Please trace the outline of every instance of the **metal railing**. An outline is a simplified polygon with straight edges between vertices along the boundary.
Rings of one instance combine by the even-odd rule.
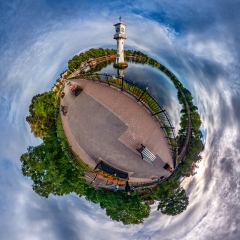
[[[168,141],[169,146],[172,153],[175,168],[172,174],[168,177],[161,180],[160,179],[156,181],[148,182],[131,183],[132,186],[136,188],[149,187],[166,181],[174,176],[183,160],[187,150],[189,144],[191,133],[191,120],[189,108],[186,99],[185,100],[186,105],[188,112],[188,124],[186,138],[184,146],[181,150],[180,154],[178,156],[177,149],[177,145],[173,126],[169,117],[166,111],[157,101],[151,94],[147,92],[148,89],[141,86],[125,78],[118,76],[117,77],[113,74],[100,74],[95,73],[91,74],[84,74],[73,77],[76,78],[80,78],[97,81],[116,87],[126,92],[131,95],[144,106],[159,123],[163,130],[164,134]],[[69,147],[63,149],[70,161],[84,173],[84,171],[77,160],[75,155],[72,150],[68,142]],[[176,78],[175,75],[162,65],[160,69],[162,71],[172,80],[172,78]],[[58,98],[58,102],[56,110],[56,128],[58,123],[58,114],[60,114],[60,98]],[[59,138],[59,141],[67,141],[67,138],[63,139]],[[177,156],[179,160],[176,167],[176,160]],[[57,128],[58,134],[60,130]],[[181,92],[185,97],[182,91]]]
[[[78,168],[79,172],[80,171],[83,175],[86,169],[87,171],[88,165],[84,163],[84,164],[81,165],[79,162],[79,158],[73,150],[70,144],[69,143],[67,138],[63,127],[62,124],[60,113],[60,99],[59,94],[58,92],[58,97],[56,106],[55,115],[55,124],[57,133],[58,141],[60,142],[62,149],[62,150],[69,160],[74,166]],[[63,85],[59,91],[60,93],[64,88],[64,83]],[[84,169],[82,165],[86,165],[84,167]],[[60,122],[59,120],[60,117]]]
[[[85,73],[87,74],[82,74],[75,77],[74,78],[84,79],[92,81],[98,81],[101,83],[107,84],[110,86],[116,87],[122,91],[126,92],[135,98],[137,102],[141,102],[141,103],[159,123],[159,124],[162,129],[167,140],[172,154],[174,165],[174,170],[172,174],[168,177],[162,180],[158,180],[149,182],[130,183],[136,188],[149,187],[157,184],[162,183],[173,177],[177,171],[186,153],[190,139],[191,133],[191,123],[190,112],[185,98],[185,102],[187,106],[188,112],[188,121],[187,134],[184,146],[178,156],[177,151],[177,144],[173,125],[166,111],[148,91],[147,92],[148,88],[141,86],[130,80],[123,77],[118,76],[111,74]],[[177,156],[180,160],[176,167],[176,160]],[[170,77],[169,74],[165,73]],[[181,92],[183,95],[185,97],[183,93]]]
[[[174,168],[176,163],[177,147],[176,139],[173,125],[166,111],[158,102],[148,91],[148,88],[141,86],[130,80],[120,76],[116,76],[113,74],[104,73],[106,74],[90,73],[82,74],[75,77],[74,78],[98,81],[101,83],[107,84],[110,86],[114,86],[122,91],[126,92],[135,98],[137,102],[140,102],[157,121],[162,129],[164,133],[164,135],[167,140],[172,156],[174,164]]]

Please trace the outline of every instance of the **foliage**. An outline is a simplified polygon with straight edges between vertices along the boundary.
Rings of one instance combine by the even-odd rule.
[[[54,123],[55,112],[56,110],[57,96],[55,93],[51,92],[44,92],[46,93],[35,95],[32,99],[31,105],[29,106],[29,110],[30,114],[26,119],[27,121],[30,125],[32,132],[33,132],[35,137],[41,137],[41,138],[45,137],[47,133],[50,128]]]
[[[143,219],[149,217],[150,209],[148,205],[141,203],[141,199],[137,196],[129,196],[124,192],[117,192],[107,191],[103,189],[94,189],[90,187],[85,191],[86,199],[96,203],[100,203],[101,208],[106,209],[106,213],[112,220],[119,221],[123,222],[123,224],[138,224],[143,222]]]
[[[95,58],[104,56],[114,54],[116,54],[116,50],[114,49],[102,49],[104,48],[94,49],[92,48],[90,49],[84,53],[80,53],[79,55],[75,55],[72,59],[68,61],[68,67],[70,71],[71,72],[72,72],[80,66],[81,64],[82,63],[90,59],[91,58]]]
[[[22,166],[22,172],[24,176],[30,177],[33,181],[33,190],[40,195],[47,198],[51,193],[55,195],[59,195],[68,194],[74,191],[80,196],[84,194],[84,175],[76,168],[70,163],[68,159],[62,151],[61,147],[56,134],[56,130],[53,126],[49,131],[47,136],[43,138],[43,143],[36,147],[28,147],[28,152],[23,154],[20,159]]]
[[[100,62],[96,65],[94,67],[90,67],[92,68],[87,72],[92,73],[93,73],[101,71],[101,70],[114,62],[115,62],[115,59],[111,59],[106,61]]]
[[[155,190],[155,198],[160,201],[158,206],[158,210],[160,210],[164,214],[171,215],[173,216],[179,214],[184,211],[187,207],[189,202],[188,201],[188,196],[186,196],[186,194],[185,190],[181,187],[180,186],[178,181],[170,180],[160,185],[159,184],[156,192]]]

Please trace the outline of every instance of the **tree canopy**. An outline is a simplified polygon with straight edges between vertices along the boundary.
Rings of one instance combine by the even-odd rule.
[[[82,62],[84,62],[90,59],[91,58],[95,58],[104,56],[114,54],[116,53],[116,50],[114,49],[106,49],[100,48],[96,49],[92,48],[87,51],[83,53],[78,54],[80,55],[75,55],[72,59],[68,61],[68,69],[72,72],[80,66]]]
[[[35,137],[41,137],[41,138],[45,137],[48,131],[54,123],[55,113],[56,112],[57,94],[50,91],[51,92],[47,92],[34,96],[30,105],[29,108],[30,115],[28,116],[27,116],[26,120],[30,125],[32,131]]]
[[[173,216],[179,214],[184,211],[187,207],[189,202],[188,201],[188,196],[186,195],[186,191],[181,187],[178,181],[175,181],[172,179],[160,185],[158,185],[157,189],[154,193],[154,195],[155,199],[159,200],[158,210],[159,210],[164,214],[171,215]]]
[[[51,193],[55,195],[61,195],[68,194],[72,192],[76,192],[80,196],[84,194],[84,175],[76,168],[72,164],[66,156],[62,150],[59,142],[56,135],[56,130],[53,126],[49,131],[47,136],[43,138],[43,143],[36,147],[28,147],[28,152],[23,154],[20,159],[22,163],[22,172],[24,176],[30,177],[33,181],[33,190],[40,195],[44,197],[48,197]]]
[[[150,207],[146,204],[142,203],[141,198],[136,195],[132,196],[128,196],[125,192],[117,192],[107,191],[103,189],[96,189],[90,188],[85,191],[86,199],[96,203],[100,203],[101,208],[106,209],[106,213],[111,219],[116,221],[120,221],[124,224],[138,224],[143,222],[143,219],[148,217],[150,213]]]

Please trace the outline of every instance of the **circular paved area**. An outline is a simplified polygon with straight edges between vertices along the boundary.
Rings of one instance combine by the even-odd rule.
[[[70,83],[79,85],[84,90],[77,97],[71,93],[68,85],[65,85],[65,96],[61,101],[61,105],[67,106],[67,115],[62,117],[63,126],[67,137],[72,147],[83,160],[93,168],[102,160],[108,164],[118,169],[129,173],[130,181],[150,181],[152,177],[168,176],[171,174],[162,168],[166,162],[173,167],[173,162],[169,147],[161,129],[158,124],[143,107],[136,100],[125,93],[119,90],[100,83],[86,80],[72,79]],[[154,160],[155,166],[141,159],[140,153],[135,149],[140,148],[141,144],[145,145],[157,158]]]

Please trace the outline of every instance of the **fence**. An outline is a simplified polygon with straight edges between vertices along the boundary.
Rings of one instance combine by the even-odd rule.
[[[79,171],[80,171],[83,175],[85,170],[90,170],[91,168],[82,160],[80,158],[72,149],[68,141],[62,125],[61,117],[60,112],[60,97],[58,97],[55,114],[55,123],[57,131],[57,135],[59,142],[61,142],[62,151],[63,151],[68,158],[71,163],[76,167],[77,167]],[[64,87],[63,86],[60,90],[60,92],[62,91]]]
[[[166,111],[148,91],[147,87],[145,88],[137,84],[130,80],[123,77],[115,77],[115,75],[106,74],[90,73],[92,74],[86,73],[88,74],[82,74],[75,77],[76,78],[89,80],[98,81],[101,83],[107,84],[110,86],[114,86],[122,91],[126,92],[135,98],[137,102],[140,102],[150,113],[158,122],[163,131],[168,143],[172,156],[175,168],[176,162],[177,148],[176,139],[173,126],[169,117]]]
[[[150,182],[136,183],[131,183],[132,186],[136,188],[148,187],[152,187],[157,184],[164,182],[174,176],[178,169],[180,164],[185,156],[189,142],[191,133],[191,126],[190,111],[187,105],[188,113],[188,124],[186,140],[184,146],[179,155],[177,153],[177,146],[176,139],[173,126],[169,117],[166,111],[148,91],[147,87],[145,88],[126,78],[109,74],[86,73],[73,77],[76,78],[97,81],[101,83],[107,84],[114,87],[126,92],[135,98],[137,102],[140,102],[150,113],[158,122],[163,131],[166,138],[168,142],[172,155],[175,168],[173,174],[167,178]],[[82,172],[89,169],[83,170],[83,166],[79,162],[78,156],[72,151],[71,147],[68,142],[65,133],[62,127],[62,130],[57,127],[58,131],[58,136],[61,136],[61,131],[63,131],[65,139],[59,138],[60,141],[66,141],[66,146],[63,150],[68,157],[71,162]],[[58,102],[56,110],[56,127],[58,123],[57,121],[59,117],[60,107],[60,98],[58,98]],[[176,161],[177,156],[178,156],[179,161],[176,167]],[[80,162],[84,162],[80,158]]]

